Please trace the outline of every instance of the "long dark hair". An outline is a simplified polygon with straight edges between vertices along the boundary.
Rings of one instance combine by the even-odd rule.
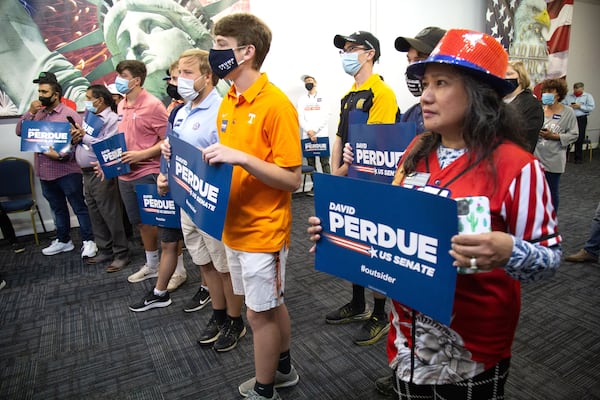
[[[473,76],[461,68],[455,68],[463,78],[465,90],[467,94],[468,102],[463,125],[463,138],[469,151],[468,153],[471,163],[487,159],[493,171],[495,171],[492,158],[493,150],[504,140],[509,140],[525,148],[525,143],[518,122],[517,113],[502,101],[502,97],[489,85]],[[404,172],[408,174],[415,171],[417,163],[437,148],[441,142],[441,136],[438,132],[429,131],[422,134],[412,150],[406,157],[403,163]]]
[[[92,91],[92,97],[97,98],[102,98],[104,103],[114,112],[117,113],[117,106],[112,97],[112,95],[106,86],[102,85],[92,85],[87,88]]]

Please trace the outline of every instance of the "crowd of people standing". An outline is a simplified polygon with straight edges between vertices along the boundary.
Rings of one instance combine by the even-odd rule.
[[[51,72],[41,72],[36,81],[39,95],[16,125],[17,136],[25,120],[57,122],[72,118],[72,147],[59,153],[53,149],[34,154],[34,169],[53,214],[57,237],[42,252],[46,257],[73,250],[68,203],[78,218],[82,241],[81,256],[90,265],[104,265],[107,273],[118,272],[130,264],[126,223],[139,230],[146,262],[127,278],[132,283],[157,278],[153,289],[128,309],[136,313],[171,305],[171,293],[187,280],[182,251],[184,245],[203,277],[197,293],[185,305],[184,312],[199,311],[212,301],[212,313],[196,342],[220,352],[232,351],[247,331],[241,309],[245,302],[247,322],[253,332],[254,376],[238,385],[240,395],[254,400],[281,398],[276,388],[295,386],[300,380],[291,358],[291,321],[284,299],[286,263],[291,243],[291,194],[300,187],[302,158],[300,140],[329,136],[327,104],[317,93],[317,79],[310,74],[301,77],[307,92],[295,106],[261,69],[273,36],[267,25],[252,14],[240,13],[223,17],[213,26],[214,44],[210,51],[187,49],[168,71],[166,92],[173,101],[169,109],[143,87],[148,73],[144,62],[124,59],[116,67],[117,76],[114,86],[92,85],[86,90],[86,112],[96,114],[104,124],[95,138],[85,133],[80,115],[63,103],[61,86]],[[373,69],[381,54],[380,42],[371,32],[361,31],[333,37],[344,72],[355,80],[342,99],[331,157],[320,157],[321,171],[343,178],[353,160],[353,149],[348,144],[349,124],[416,123],[417,133],[398,164],[393,184],[408,187],[406,176],[423,175],[419,190],[432,185],[449,189],[451,197],[484,196],[490,200],[491,232],[475,235],[456,235],[451,239],[453,266],[477,269],[481,273],[458,277],[453,321],[447,326],[393,299],[389,312],[385,295],[373,290],[373,310],[368,307],[364,287],[353,283],[351,301],[323,316],[327,324],[362,323],[351,341],[358,345],[372,345],[387,335],[389,375],[377,380],[377,391],[404,399],[464,398],[469,399],[501,399],[510,364],[511,347],[520,310],[520,283],[550,277],[561,263],[561,240],[557,220],[559,178],[565,167],[568,145],[581,142],[587,116],[593,109],[593,98],[575,83],[574,99],[568,96],[565,82],[554,78],[542,82],[542,103],[531,94],[529,79],[521,63],[509,63],[506,51],[491,36],[474,31],[428,27],[413,37],[400,36],[395,41],[395,49],[406,54],[409,64],[406,74],[407,87],[420,101],[402,115],[393,91]],[[234,165],[231,189],[222,240],[216,240],[195,225],[190,216],[181,211],[181,228],[159,228],[142,222],[135,185],[156,185],[160,194],[168,193],[168,176],[159,163],[173,156],[168,134],[199,148],[198,156],[210,165],[225,163]],[[91,145],[123,131],[127,147],[120,160],[130,166],[130,172],[113,179],[105,179]],[[321,220],[311,216],[308,229],[312,241],[319,242],[322,233]],[[597,259],[597,242],[586,247],[575,261]],[[1,226],[16,253],[23,251],[15,235]],[[222,98],[216,87],[221,78],[232,83]],[[446,344],[447,353],[434,353],[433,342]],[[575,163],[582,158],[576,146]],[[307,162],[316,168],[314,157]]]

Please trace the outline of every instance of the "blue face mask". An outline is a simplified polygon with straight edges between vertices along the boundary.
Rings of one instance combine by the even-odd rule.
[[[550,105],[554,104],[555,99],[555,95],[551,93],[543,93],[542,96],[541,100],[543,105]]]
[[[236,61],[235,56],[234,49],[227,49],[223,50],[209,49],[209,63],[213,72],[221,79],[224,79],[227,75],[241,64],[243,60],[239,63]],[[243,45],[238,48],[244,47]]]
[[[85,101],[84,104],[85,109],[90,112],[92,113],[96,113],[97,112],[97,108],[93,106],[93,101]]]
[[[129,80],[126,79],[119,76],[117,76],[115,80],[115,85],[118,92],[124,95],[130,92],[131,90],[129,87]]]
[[[358,53],[344,53],[341,57],[342,61],[342,65],[345,72],[350,75],[354,77],[358,73],[362,66],[362,65],[358,59]]]

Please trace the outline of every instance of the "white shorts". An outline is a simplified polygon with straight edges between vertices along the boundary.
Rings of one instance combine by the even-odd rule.
[[[266,311],[275,308],[284,303],[285,269],[288,252],[288,248],[284,246],[279,252],[271,253],[253,253],[234,250],[225,245],[233,290],[236,295],[245,295],[245,302],[248,308],[256,312]]]
[[[197,227],[187,213],[181,210],[181,227],[186,248],[195,264],[200,266],[212,263],[215,269],[221,273],[228,273],[229,271],[225,247],[221,241],[217,240]]]

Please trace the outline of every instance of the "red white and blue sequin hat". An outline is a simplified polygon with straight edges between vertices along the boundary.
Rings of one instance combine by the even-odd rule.
[[[487,34],[475,31],[462,29],[450,29],[442,38],[427,59],[408,66],[407,73],[413,74],[419,78],[423,77],[427,65],[431,63],[447,64],[455,66],[478,79],[488,84],[503,97],[515,89],[505,78],[508,64],[508,54],[501,44],[494,38]]]

